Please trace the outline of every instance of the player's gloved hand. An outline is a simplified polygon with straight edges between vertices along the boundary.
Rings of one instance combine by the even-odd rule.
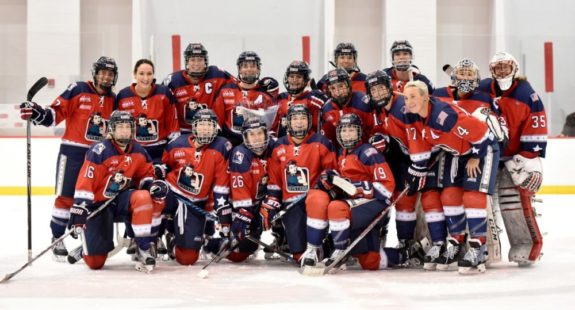
[[[510,173],[513,183],[520,188],[534,193],[538,191],[542,183],[543,176],[542,171],[542,163],[540,157],[529,158],[525,157],[520,154],[515,154],[512,159],[505,162],[506,167]]]
[[[221,226],[228,226],[228,233],[229,231],[229,226],[231,225],[232,221],[232,209],[229,203],[222,197],[220,197],[221,201],[218,201],[216,208],[216,212],[218,217],[218,220]]]
[[[411,196],[422,189],[424,187],[427,174],[427,169],[424,167],[418,166],[412,163],[408,170],[408,183],[409,189],[407,195]]]
[[[166,197],[169,191],[169,188],[166,182],[162,180],[154,180],[150,186],[149,190],[151,198],[156,201],[163,201]]]
[[[385,135],[381,133],[376,133],[371,137],[369,139],[369,143],[381,153],[383,154],[385,152],[387,145],[389,141],[389,136]]]
[[[36,120],[43,115],[44,115],[45,111],[41,106],[34,102],[23,102],[20,106],[20,116],[22,120]]]
[[[279,211],[281,207],[281,202],[276,197],[272,196],[267,196],[266,200],[262,204],[260,210],[260,214],[262,218],[262,223],[265,230],[269,230],[272,226],[271,222],[274,217]]]
[[[250,235],[251,231],[250,228],[253,217],[252,212],[245,208],[240,208],[235,214],[235,216],[231,228],[232,233],[235,239],[239,241],[243,240],[246,236]]]
[[[80,203],[82,204],[75,204],[71,207],[70,212],[70,218],[67,226],[75,231],[71,234],[75,239],[84,229],[90,212],[85,202]]]
[[[367,181],[362,181],[364,182],[354,183],[356,187],[356,194],[351,197],[355,199],[360,198],[370,199],[374,197],[374,192],[373,187],[371,183]]]
[[[274,78],[270,77],[264,77],[258,81],[258,85],[266,92],[271,95],[275,98],[277,95],[279,88],[279,83]]]
[[[333,189],[334,185],[333,184],[333,177],[335,176],[339,176],[339,173],[335,170],[331,169],[329,170],[324,170],[320,175],[318,186],[321,189],[325,191],[329,191]]]
[[[154,175],[155,179],[163,180],[166,178],[167,172],[167,166],[164,164],[155,164],[153,165],[154,171]]]

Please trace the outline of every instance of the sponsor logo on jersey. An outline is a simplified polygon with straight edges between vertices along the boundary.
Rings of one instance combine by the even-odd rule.
[[[81,104],[79,107],[80,110],[91,110],[92,108],[92,106],[91,105]]]
[[[233,91],[231,90],[224,90],[222,94],[225,98],[225,96],[230,97],[234,97],[235,95]]]
[[[174,152],[174,158],[176,159],[178,158],[182,158],[186,156],[185,151],[182,150],[178,150]]]
[[[89,96],[82,96],[79,98],[79,102],[82,103],[87,102],[91,102],[91,97]]]
[[[176,91],[175,96],[180,97],[185,96],[187,95],[187,91],[184,89],[180,89]]]
[[[134,106],[134,102],[130,100],[126,101],[123,101],[121,105],[122,109],[123,108],[133,107]]]

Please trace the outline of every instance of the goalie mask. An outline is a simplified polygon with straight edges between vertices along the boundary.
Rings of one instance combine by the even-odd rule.
[[[201,109],[195,113],[193,117],[191,122],[192,130],[192,135],[197,143],[204,145],[210,144],[214,140],[217,135],[219,128],[218,121],[217,117],[213,111],[209,109]]]
[[[497,81],[499,88],[503,91],[508,90],[511,86],[513,82],[513,79],[518,71],[518,64],[516,59],[510,54],[506,52],[497,52],[493,57],[490,62],[489,66],[492,77]]]
[[[242,126],[242,135],[245,146],[257,155],[262,155],[268,146],[269,138],[267,130],[267,126],[265,122],[259,118],[253,117],[245,120]]]
[[[296,95],[302,93],[305,88],[310,80],[310,75],[311,71],[307,63],[303,61],[293,61],[287,68],[284,77],[284,85],[288,93],[292,95]],[[302,78],[297,77],[298,75]]]
[[[337,67],[345,69],[350,75],[353,72],[359,72],[357,65],[357,51],[352,43],[339,43],[336,47],[334,51],[334,62]],[[339,56],[350,55],[353,60],[350,64],[348,60],[340,59]]]
[[[186,71],[189,76],[196,78],[202,78],[208,70],[208,66],[209,62],[208,53],[207,49],[200,43],[190,43],[186,48],[183,53],[186,64]],[[196,60],[191,62],[191,65],[189,61],[193,58],[199,58],[203,59],[203,65]]]
[[[393,94],[391,78],[384,71],[378,70],[367,75],[365,82],[366,91],[369,96],[371,101],[376,107],[380,109],[386,106],[389,102]]]
[[[118,68],[114,59],[109,57],[101,56],[92,66],[92,74],[94,85],[101,88],[106,91],[110,91],[112,87],[116,84],[118,76]],[[98,73],[104,70],[111,72],[113,76],[110,81],[107,77],[102,76],[98,76]]]
[[[309,110],[305,105],[301,104],[292,104],[289,108],[287,114],[287,128],[289,135],[296,138],[303,139],[308,133],[312,125],[311,114]]]
[[[480,79],[479,70],[478,66],[471,60],[467,59],[462,59],[456,64],[454,69],[451,75],[452,85],[457,88],[459,93],[470,93],[478,87]]]
[[[255,52],[251,51],[243,51],[239,56],[237,60],[238,74],[239,80],[247,84],[252,84],[256,82],[259,78],[261,70],[261,60],[259,56]]]
[[[336,137],[338,142],[343,148],[348,149],[352,149],[360,144],[362,134],[361,121],[358,115],[351,113],[342,116],[337,126],[336,131]]]
[[[338,106],[342,106],[348,102],[352,95],[351,81],[349,75],[345,70],[340,68],[336,68],[328,72],[327,75],[326,83],[330,97]]]
[[[129,112],[125,111],[119,111],[115,110],[111,115],[109,121],[109,131],[113,139],[117,143],[122,146],[126,146],[130,143],[132,139],[135,126],[135,120],[133,116]],[[129,124],[129,130],[125,130],[128,129],[120,124]]]
[[[411,67],[413,55],[413,48],[409,41],[405,40],[401,40],[399,41],[394,41],[390,50],[392,61],[393,66],[396,70],[401,71],[407,71]],[[410,54],[408,55],[404,53]]]

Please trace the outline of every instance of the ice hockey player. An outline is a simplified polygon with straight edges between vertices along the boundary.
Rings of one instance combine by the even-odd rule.
[[[509,129],[509,142],[502,152],[502,165],[498,172],[498,193],[494,208],[499,206],[510,243],[509,260],[523,266],[531,265],[539,259],[543,243],[543,239],[536,220],[536,215],[532,205],[533,196],[541,186],[543,174],[541,158],[545,157],[548,130],[546,113],[542,101],[525,77],[518,74],[519,68],[517,61],[512,55],[506,52],[497,52],[490,61],[491,78],[481,80],[479,89],[488,92],[494,100],[494,105],[497,106]]]
[[[307,106],[312,116],[312,127],[309,129],[313,132],[320,132],[320,120],[321,108],[328,99],[321,91],[310,89],[308,86],[310,79],[311,70],[306,62],[297,60],[291,62],[287,68],[284,77],[284,85],[287,91],[280,94],[277,99],[278,103],[278,110],[274,119],[271,129],[275,136],[280,137],[287,135],[287,112],[289,107],[294,104],[302,104]]]
[[[392,83],[394,91],[402,92],[406,83],[412,80],[419,80],[424,82],[428,87],[428,91],[431,95],[434,89],[432,82],[424,75],[420,72],[419,68],[412,64],[413,58],[413,48],[410,42],[406,40],[400,40],[398,41],[394,41],[390,50],[392,61],[392,67],[387,68],[384,70],[392,79]]]
[[[447,231],[445,219],[437,190],[428,183],[427,166],[431,156],[428,144],[424,141],[421,135],[417,135],[416,123],[420,121],[420,117],[406,112],[404,97],[393,92],[391,79],[384,71],[378,70],[368,74],[366,81],[367,94],[374,109],[376,124],[369,141],[375,148],[384,153],[395,179],[395,198],[404,189],[407,183],[411,188],[408,195],[403,196],[396,204],[396,225],[399,249],[408,249],[420,241],[416,233],[416,222],[417,218],[416,205],[418,198],[417,192],[422,190],[421,201],[432,243],[444,243],[447,236]],[[384,223],[382,234],[382,242],[385,246],[387,230],[387,223]]]
[[[34,102],[25,102],[20,105],[21,119],[30,119],[34,125],[40,125],[48,127],[57,125],[65,121],[66,125],[60,148],[57,163],[56,188],[56,196],[50,224],[53,241],[65,233],[70,215],[69,211],[74,201],[74,189],[86,152],[92,143],[103,141],[108,131],[108,119],[114,108],[115,93],[111,90],[118,79],[118,68],[114,59],[102,56],[92,65],[92,81],[80,81],[70,84],[66,90],[48,107],[42,107]],[[68,253],[64,243],[60,242],[52,250],[54,257],[57,261],[65,261]]]
[[[336,142],[335,130],[342,114],[354,113],[359,116],[362,122],[363,141],[367,141],[374,124],[372,112],[372,108],[369,102],[369,98],[365,94],[361,92],[352,91],[350,77],[344,69],[338,68],[328,72],[326,82],[330,99],[323,105],[321,114],[322,120],[322,130],[324,135],[334,143]]]
[[[406,106],[410,113],[418,114],[422,119],[418,133],[422,135],[429,144],[442,149],[454,155],[445,162],[445,167],[450,167],[445,174],[442,185],[444,186],[441,196],[444,212],[448,224],[449,238],[449,244],[443,256],[444,260],[436,264],[438,269],[447,269],[451,265],[457,263],[460,273],[464,274],[476,271],[484,272],[487,252],[486,245],[487,216],[486,211],[488,195],[492,195],[494,191],[497,167],[499,160],[499,145],[485,122],[478,119],[458,108],[428,95],[426,84],[420,81],[407,82],[404,91]],[[469,230],[468,251],[464,254],[465,242],[465,233],[466,225]]]
[[[174,72],[167,76],[163,82],[163,84],[171,89],[177,100],[177,114],[181,131],[188,133],[191,131],[191,122],[194,114],[201,109],[211,109],[215,111],[220,121],[220,126],[223,126],[223,109],[219,110],[214,104],[216,98],[222,86],[226,84],[234,82],[235,78],[228,72],[217,67],[209,64],[208,52],[202,43],[190,43],[186,48],[183,53],[186,69]]]
[[[239,81],[224,85],[221,90],[219,95],[216,100],[215,105],[216,109],[223,111],[223,114],[215,113],[219,117],[223,117],[222,135],[228,139],[235,146],[242,144],[242,138],[241,131],[244,120],[251,117],[258,117],[264,119],[270,127],[277,110],[277,106],[275,100],[279,88],[276,80],[272,78],[267,77],[260,79],[261,67],[261,59],[254,51],[244,51],[239,56],[237,60],[238,74]]]
[[[322,135],[310,131],[312,122],[309,110],[305,105],[291,105],[288,110],[287,118],[288,126],[288,134],[278,139],[274,145],[268,165],[269,178],[267,195],[261,207],[260,212],[263,218],[263,223],[266,230],[270,229],[270,222],[276,213],[290,205],[290,208],[281,219],[284,227],[289,248],[295,260],[299,260],[306,247],[306,216],[305,197],[310,189],[317,184],[321,171],[336,168],[336,160],[333,146],[329,140]]]
[[[352,91],[365,93],[365,84],[366,75],[360,71],[357,65],[358,52],[352,43],[342,42],[337,45],[334,51],[334,62],[331,64],[338,68],[344,69],[350,76],[351,86]],[[328,94],[327,83],[327,73],[317,82],[317,87],[325,93]]]
[[[198,261],[200,250],[204,242],[204,227],[206,223],[206,212],[216,211],[221,227],[220,235],[224,238],[229,238],[230,225],[232,224],[232,208],[228,201],[229,191],[228,160],[229,154],[232,148],[231,143],[224,138],[217,136],[219,128],[217,118],[214,112],[208,109],[203,109],[195,113],[191,123],[192,129],[191,134],[183,134],[175,140],[169,143],[164,153],[163,160],[167,167],[167,173],[166,180],[170,188],[163,215],[173,217],[173,227],[166,228],[175,235],[174,247],[167,245],[169,249],[174,248],[174,255],[177,262],[183,265],[191,265]]]
[[[76,186],[69,224],[79,234],[83,237],[83,259],[90,269],[101,269],[105,264],[108,252],[114,248],[113,237],[113,223],[119,221],[124,222],[132,228],[137,246],[137,250],[134,258],[137,262],[136,269],[148,272],[155,267],[155,255],[152,250],[158,229],[153,227],[154,213],[156,218],[164,207],[164,200],[168,192],[167,184],[160,180],[153,180],[154,172],[151,159],[143,147],[132,139],[136,122],[128,111],[113,111],[109,121],[109,137],[103,141],[92,145],[86,154],[86,158],[81,168]],[[113,200],[106,208],[89,220],[86,218],[106,201]]]

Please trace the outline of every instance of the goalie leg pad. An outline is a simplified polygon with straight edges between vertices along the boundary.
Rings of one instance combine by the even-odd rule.
[[[499,203],[503,220],[511,247],[509,254],[509,261],[516,262],[521,264],[536,261],[539,257],[542,246],[542,237],[537,224],[533,208],[531,203],[532,197],[530,193],[519,189],[515,186],[507,169],[500,169]]]

